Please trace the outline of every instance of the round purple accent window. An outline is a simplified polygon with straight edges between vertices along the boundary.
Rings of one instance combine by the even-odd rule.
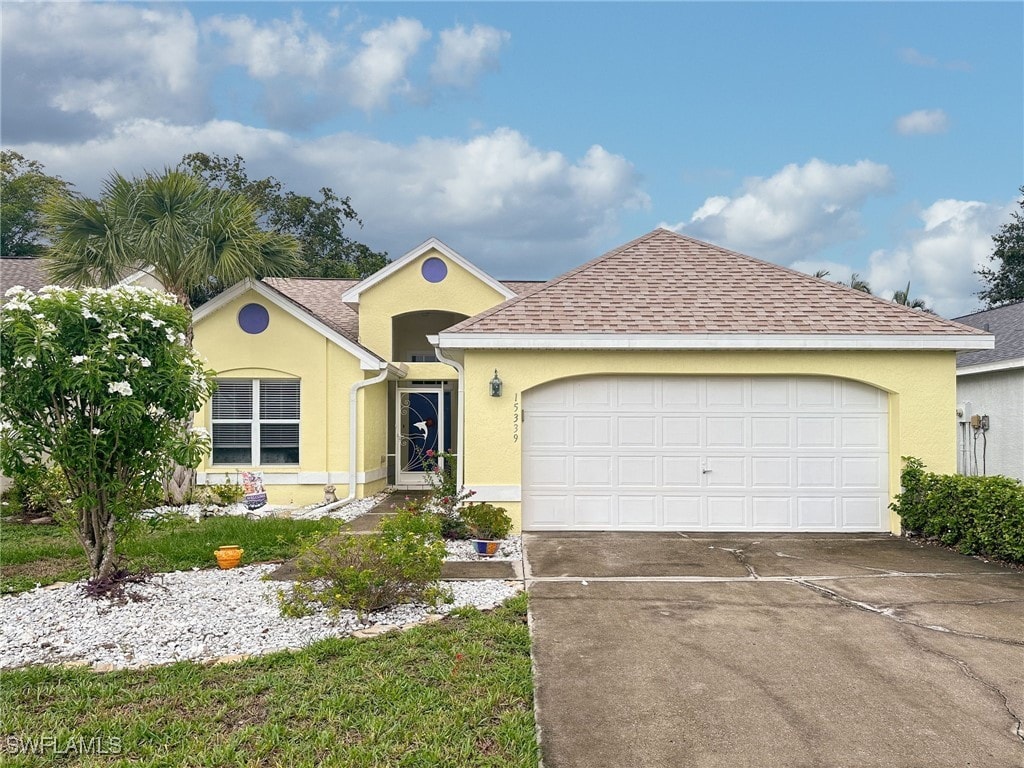
[[[434,283],[438,283],[444,280],[448,271],[447,266],[443,260],[435,257],[431,257],[424,261],[421,268],[421,272],[424,278],[429,282]]]
[[[238,323],[242,330],[250,334],[259,334],[266,330],[269,325],[269,314],[266,308],[259,304],[251,303],[242,307],[238,314]]]

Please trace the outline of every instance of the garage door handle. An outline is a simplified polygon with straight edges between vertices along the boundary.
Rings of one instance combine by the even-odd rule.
[[[713,471],[710,469],[709,469],[706,468],[702,470],[702,474],[707,474]]]

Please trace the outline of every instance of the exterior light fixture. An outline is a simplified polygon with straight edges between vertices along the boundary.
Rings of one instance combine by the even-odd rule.
[[[492,397],[501,397],[502,393],[502,382],[498,375],[497,371],[495,368],[494,376],[490,381],[490,393]]]

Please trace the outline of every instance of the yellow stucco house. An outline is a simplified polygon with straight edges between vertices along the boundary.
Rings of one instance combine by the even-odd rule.
[[[212,453],[200,468],[199,482],[220,482],[242,471],[261,471],[272,503],[307,503],[322,499],[325,484],[358,498],[392,486],[422,488],[424,451],[445,449],[457,454],[460,479],[482,499],[502,504],[524,530],[899,531],[899,520],[887,508],[899,486],[900,456],[916,455],[938,473],[955,470],[955,363],[957,350],[992,348],[993,339],[983,332],[659,228],[547,283],[498,281],[434,238],[363,281],[270,278],[240,283],[195,311],[195,346],[218,374],[219,390],[196,418],[212,435]]]

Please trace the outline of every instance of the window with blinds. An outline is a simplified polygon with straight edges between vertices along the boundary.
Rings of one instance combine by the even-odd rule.
[[[299,463],[300,382],[295,380],[219,379],[212,403],[212,458],[214,464],[251,465],[283,465]]]

